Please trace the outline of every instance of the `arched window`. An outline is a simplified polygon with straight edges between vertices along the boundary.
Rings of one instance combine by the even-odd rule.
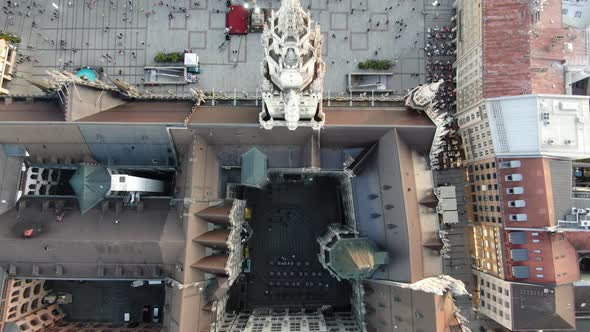
[[[23,303],[20,310],[21,314],[25,314],[28,310],[28,302],[24,302],[26,303]]]

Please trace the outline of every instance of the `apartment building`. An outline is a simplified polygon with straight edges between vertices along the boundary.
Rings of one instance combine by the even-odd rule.
[[[511,331],[550,330],[566,330],[575,328],[574,301],[574,286],[570,284],[560,286],[544,285],[538,285],[506,281],[478,271],[476,274],[479,291],[476,296],[480,313],[483,313]]]
[[[471,251],[477,278],[487,278],[510,283],[529,283],[565,286],[581,278],[577,261],[580,244],[570,242],[566,227],[572,227],[572,209],[585,209],[590,203],[585,197],[584,163],[573,161],[590,156],[590,135],[587,84],[589,74],[588,29],[572,23],[568,13],[575,5],[560,0],[538,1],[497,0],[493,1],[458,1],[454,3],[457,10],[457,116],[466,156],[466,189],[468,219],[473,221]],[[525,329],[525,325],[510,320],[516,313],[498,308],[484,299],[482,304],[476,299],[480,311],[511,330]],[[551,322],[540,322],[529,329],[572,329],[573,323],[552,327]],[[531,306],[525,306],[518,318],[536,310]],[[481,20],[480,26],[464,16],[468,14]]]

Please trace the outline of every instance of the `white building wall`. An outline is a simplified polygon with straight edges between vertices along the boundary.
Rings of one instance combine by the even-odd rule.
[[[479,291],[479,312],[487,316],[508,329],[512,330],[512,303],[511,298],[512,294],[511,283],[482,272],[476,271]]]
[[[468,163],[493,157],[495,152],[488,119],[488,114],[486,113],[484,104],[478,104],[458,116],[458,121],[465,151],[466,161]]]
[[[569,26],[580,29],[584,29],[590,27],[590,1],[586,0],[562,0],[562,19],[564,25]]]
[[[150,179],[122,174],[111,174],[111,191],[130,192],[149,192],[158,193],[164,191],[164,182]]]
[[[482,52],[481,43],[480,43],[463,57],[455,63],[457,78],[457,98],[457,113],[460,114],[479,103],[483,97],[482,58]]]

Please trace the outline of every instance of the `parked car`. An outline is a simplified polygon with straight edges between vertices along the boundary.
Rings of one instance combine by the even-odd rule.
[[[161,312],[161,308],[158,306],[154,306],[152,309],[152,314],[151,321],[154,323],[159,323],[160,321]]]
[[[151,306],[149,305],[144,305],[142,311],[142,321],[145,323],[150,323],[151,321]]]

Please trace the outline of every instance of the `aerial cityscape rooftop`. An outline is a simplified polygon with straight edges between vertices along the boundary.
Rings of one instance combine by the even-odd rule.
[[[0,20],[0,331],[48,331],[349,332],[588,331],[590,223],[590,2],[567,0],[267,0],[164,0],[56,1],[4,0]]]

